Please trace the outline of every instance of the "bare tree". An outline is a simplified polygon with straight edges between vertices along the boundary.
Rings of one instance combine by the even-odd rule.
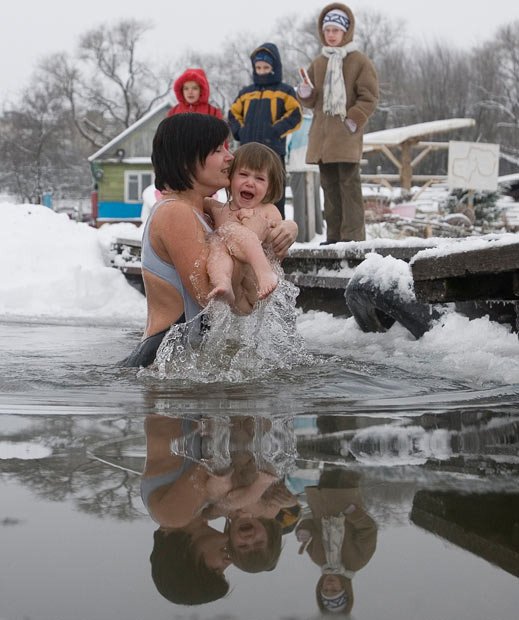
[[[61,96],[47,81],[37,81],[37,86],[25,91],[18,105],[5,110],[2,121],[2,131],[0,141],[0,156],[3,185],[11,192],[25,201],[39,202],[44,191],[55,191],[62,188],[63,182],[67,185],[69,191],[81,184],[81,167],[87,170],[84,155],[77,147],[68,117],[67,111],[63,109]]]
[[[473,108],[476,115],[481,138],[486,141],[499,143],[503,154],[516,167],[519,162],[519,20],[499,28],[493,41],[485,43],[474,50],[472,58],[473,69],[472,73],[473,85]]]
[[[139,45],[151,26],[145,22],[134,20],[122,20],[110,27],[103,25],[89,31],[81,37],[76,58],[71,60],[64,54],[56,54],[46,59],[41,65],[41,70],[54,80],[68,106],[76,127],[80,134],[95,147],[101,146],[142,117],[168,93],[168,84],[151,70],[150,65],[138,57]]]

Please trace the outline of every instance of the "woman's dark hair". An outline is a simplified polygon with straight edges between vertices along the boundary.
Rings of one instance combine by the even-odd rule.
[[[213,152],[229,138],[229,127],[225,121],[206,114],[192,113],[184,113],[169,117],[161,121],[157,129],[153,140],[152,161],[155,173],[155,187],[161,191],[169,189],[176,191],[184,191],[188,189],[193,189],[193,182],[198,164],[204,165],[208,155]]]
[[[255,550],[244,552],[239,552],[232,547],[232,541],[229,542],[229,548],[232,560],[234,565],[245,572],[254,573],[273,570],[277,566],[281,551],[282,531],[281,524],[274,519],[259,518],[267,533],[267,544],[265,549]]]
[[[234,159],[231,164],[230,173],[231,179],[234,171],[244,168],[256,172],[266,171],[268,182],[268,188],[262,204],[274,203],[280,200],[284,192],[285,173],[280,158],[277,153],[267,146],[256,142],[250,142],[239,147],[234,153]]]
[[[224,576],[220,573],[208,568],[202,560],[197,558],[193,546],[191,536],[182,530],[166,532],[159,529],[154,532],[154,546],[150,557],[152,578],[159,593],[168,600],[173,603],[185,605],[194,605],[207,603],[220,599],[228,593],[229,585]]]

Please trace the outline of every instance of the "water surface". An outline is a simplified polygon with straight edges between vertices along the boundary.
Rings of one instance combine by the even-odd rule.
[[[354,476],[363,510],[376,525],[376,548],[365,565],[353,576],[354,619],[516,619],[519,602],[518,415],[519,385],[493,385],[478,387],[453,377],[423,376],[387,365],[358,363],[345,356],[318,356],[316,363],[270,374],[243,382],[201,384],[139,376],[132,370],[115,368],[139,336],[136,331],[110,326],[91,326],[0,323],[0,455],[2,576],[0,610],[1,620],[188,618],[306,619],[319,617],[314,590],[321,570],[305,551],[300,555],[294,529],[283,534],[280,557],[275,570],[250,574],[231,565],[224,573],[232,588],[224,599],[194,607],[175,605],[159,594],[151,577],[150,558],[156,526],[140,498],[140,482],[146,456],[145,420],[158,415],[168,419],[223,420],[246,419],[275,421],[274,429],[256,425],[255,438],[248,449],[257,461],[272,468],[306,512],[308,489],[316,485],[325,470],[339,470]],[[215,518],[214,527],[223,530],[224,518]]]

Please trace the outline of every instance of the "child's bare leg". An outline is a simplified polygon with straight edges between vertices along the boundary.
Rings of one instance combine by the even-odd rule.
[[[231,254],[236,257],[239,261],[247,263],[251,266],[257,279],[258,289],[258,299],[264,299],[275,289],[278,283],[278,278],[268,260],[265,254],[261,244],[256,234],[250,230],[243,224],[231,223],[225,225],[221,231],[222,238],[225,242]]]
[[[208,295],[208,299],[217,298],[221,299],[226,302],[231,306],[234,306],[235,298],[232,283],[234,264],[233,260],[229,253],[225,244],[220,238],[215,237],[211,239],[209,254],[207,261],[207,271],[213,288]]]
[[[221,501],[228,510],[237,510],[247,506],[256,504],[260,499],[265,491],[277,480],[276,476],[264,473],[260,471],[256,480],[249,485],[236,488],[230,491]]]

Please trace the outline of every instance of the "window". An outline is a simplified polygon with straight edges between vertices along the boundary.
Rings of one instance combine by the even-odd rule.
[[[146,171],[125,171],[124,195],[126,203],[142,202],[142,191],[153,182],[153,173]]]

